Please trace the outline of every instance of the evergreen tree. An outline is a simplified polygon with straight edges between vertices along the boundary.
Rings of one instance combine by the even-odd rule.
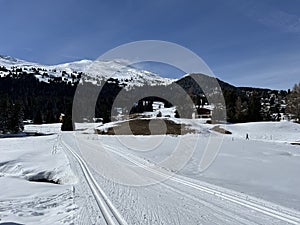
[[[223,94],[226,105],[226,111],[227,121],[231,122],[235,122],[236,120],[236,103],[235,99],[237,98],[235,91],[224,91],[224,93]]]
[[[3,133],[17,133],[23,131],[24,128],[23,121],[24,116],[23,111],[23,107],[19,102],[13,103],[7,100],[9,99],[5,99],[0,102],[0,109],[1,107],[0,115],[0,131]]]
[[[63,118],[61,129],[63,131],[73,131],[74,125],[72,119],[72,105],[68,105],[66,111],[65,116]]]
[[[294,115],[295,119],[298,121],[300,121],[300,81],[299,83],[294,85],[293,89],[287,97],[287,105],[286,112],[291,114]]]
[[[53,123],[57,122],[57,121],[54,114],[52,110],[49,110],[46,116],[46,123]]]
[[[24,127],[23,121],[24,117],[23,108],[22,104],[18,102],[15,102],[17,103],[11,105],[10,113],[9,118],[9,128],[10,132],[15,133],[17,133],[23,131]]]
[[[70,114],[68,114],[64,116],[63,121],[61,128],[62,131],[73,131],[73,127],[72,118]]]
[[[38,111],[37,112],[34,119],[34,123],[37,124],[42,124],[43,122],[43,120],[42,115],[40,110]]]
[[[254,91],[251,96],[250,96],[248,108],[248,120],[249,122],[253,122],[260,121],[261,119],[261,104],[260,99]]]
[[[5,133],[8,132],[8,114],[9,106],[8,99],[6,98],[2,99],[1,98],[0,107],[0,129],[1,133]]]
[[[241,98],[242,97],[238,96],[236,101],[235,104],[235,121],[237,122],[241,122],[243,119],[242,104]]]

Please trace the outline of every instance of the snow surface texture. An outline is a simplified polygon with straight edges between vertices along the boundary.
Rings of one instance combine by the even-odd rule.
[[[245,138],[247,132],[251,140],[258,140],[274,142],[280,142],[284,143],[289,142],[295,142],[300,141],[300,128],[299,124],[286,121],[282,121],[280,122],[265,122],[253,123],[235,124],[226,126],[228,130],[233,132],[233,136],[240,138]]]
[[[220,126],[233,132],[233,135],[225,135],[219,154],[213,164],[203,173],[199,172],[199,163],[210,134],[222,135],[210,130],[215,125],[203,124],[203,120],[189,120],[171,119],[179,122],[189,124],[198,131],[200,135],[195,153],[182,170],[176,171],[178,175],[163,182],[142,187],[122,185],[108,175],[113,168],[112,161],[102,160],[103,152],[107,152],[122,163],[132,163],[136,166],[128,170],[120,168],[119,173],[123,173],[127,177],[135,174],[135,179],[148,179],[150,174],[141,169],[161,162],[171,155],[180,137],[168,136],[126,136],[127,146],[122,143],[123,136],[78,135],[76,137],[78,144],[74,141],[74,137],[64,136],[64,140],[84,158],[86,158],[98,182],[127,221],[131,224],[255,224],[299,224],[300,196],[298,175],[300,166],[299,157],[299,147],[288,144],[298,137],[300,125],[288,122],[255,123]],[[272,213],[268,215],[270,208],[277,212],[290,215],[296,215],[297,218],[293,221],[279,219]],[[138,146],[143,140],[154,143],[155,148],[142,151],[143,146]],[[232,196],[236,196],[240,205],[232,204]],[[270,132],[274,137],[271,142],[265,135]],[[265,206],[269,209],[264,213],[257,209]],[[249,207],[249,201],[258,205],[253,208]],[[171,168],[162,168],[158,174],[162,171],[169,172]],[[189,134],[186,138],[196,138],[195,134]],[[245,140],[246,131],[249,135],[251,140]],[[90,161],[85,151],[95,160]],[[253,134],[256,130],[256,140],[252,140]],[[212,195],[206,195],[207,190],[212,191]],[[164,142],[157,144],[163,138]],[[231,196],[227,200],[227,193]],[[221,197],[215,199],[214,195]],[[155,179],[154,175],[149,179]],[[112,127],[116,123],[111,123]]]
[[[96,128],[101,125],[102,125],[101,121],[100,123],[75,123],[75,130],[88,130],[92,132],[93,133],[95,128]]]
[[[55,123],[53,124],[45,124],[37,125],[39,124],[25,125],[24,128],[24,132],[35,133],[48,134],[52,134],[59,133],[61,129],[61,123]]]
[[[300,125],[288,122],[254,123],[220,126],[231,131],[233,135],[225,135],[219,154],[213,164],[204,172],[199,172],[199,163],[208,140],[209,135],[224,135],[210,130],[216,125],[204,124],[202,120],[193,120],[169,118],[177,122],[191,125],[200,134],[188,134],[183,136],[191,140],[197,138],[198,142],[196,150],[188,162],[181,170],[175,171],[168,167],[155,170],[153,165],[160,163],[173,154],[174,148],[180,140],[181,136],[162,135],[150,136],[127,136],[126,141],[132,145],[124,145],[120,136],[96,135],[92,133],[95,124],[77,124],[81,129],[76,132],[63,132],[58,135],[38,137],[7,139],[0,139],[1,152],[0,167],[0,222],[11,222],[27,224],[107,224],[104,209],[112,213],[111,217],[115,224],[192,224],[300,224],[300,193],[299,189],[300,147],[289,143],[298,140]],[[176,174],[162,182],[144,186],[125,185],[108,175],[113,168],[113,162],[117,161],[121,164],[117,172],[123,177],[134,177],[138,181],[157,178],[176,171]],[[58,184],[27,181],[29,177],[37,177],[37,173],[62,183]],[[143,145],[138,145],[144,141],[153,142],[153,148],[145,150]],[[112,207],[105,206],[105,200],[99,208],[101,200],[106,199]],[[112,162],[103,157],[106,153],[113,158]],[[251,140],[244,140],[247,132]],[[272,134],[272,141],[268,136]]]
[[[77,179],[71,170],[66,156],[59,145],[57,145],[57,135],[44,137],[14,138],[0,139],[0,152],[1,156],[0,161],[0,223],[5,222],[14,222],[24,224],[70,224],[74,219],[74,214],[78,206],[74,203],[73,184],[77,183]],[[47,180],[53,183],[45,182]]]

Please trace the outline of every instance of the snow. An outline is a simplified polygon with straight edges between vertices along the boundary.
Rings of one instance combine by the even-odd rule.
[[[272,122],[248,123],[240,124],[226,125],[227,129],[232,132],[234,137],[244,138],[247,132],[249,135],[250,139],[257,140],[271,141],[286,142],[291,142],[300,141],[300,126],[299,124],[287,121],[283,121],[279,122]]]
[[[118,126],[119,121],[116,121],[112,122],[106,123],[100,126],[96,127],[95,128],[101,132],[107,132],[109,128],[111,128],[117,126]],[[94,133],[93,131],[92,133]]]
[[[154,109],[153,107],[153,112],[144,112],[139,115],[144,116],[148,118],[156,118],[160,111],[161,114],[161,118],[162,117],[174,118],[175,116],[176,107],[164,108],[165,107],[158,108],[160,107],[155,107]]]
[[[289,144],[299,140],[300,124],[288,122],[263,122],[239,124],[219,124],[222,128],[232,131],[232,135],[224,135],[210,130],[216,124],[205,124],[205,120],[168,118],[176,122],[189,125],[198,132],[181,136],[164,135],[146,136],[134,136],[96,135],[93,131],[98,124],[88,123],[77,124],[78,132],[59,132],[60,124],[46,125],[27,125],[26,129],[46,132],[52,129],[58,133],[50,136],[0,139],[0,203],[0,222],[11,222],[29,224],[105,224],[102,214],[91,191],[90,185],[77,160],[68,149],[74,151],[88,167],[92,177],[97,183],[93,188],[100,187],[116,210],[128,224],[263,224],[291,224],[300,224],[300,180],[298,179],[300,170],[300,146]],[[220,137],[222,141],[218,155],[209,168],[204,171],[199,171],[199,165],[210,137]],[[180,159],[187,159],[182,168],[175,164],[167,164],[166,159],[172,157],[177,146],[181,146]],[[40,176],[50,178],[61,183],[57,184],[39,182],[29,182],[30,178],[36,178]],[[101,130],[116,126],[117,122],[101,125]],[[250,135],[250,140],[245,140],[245,133]],[[191,158],[185,155],[192,150]],[[196,142],[196,147],[192,149],[192,144]],[[149,180],[153,183],[144,186]],[[132,181],[132,185],[123,182]]]
[[[300,125],[292,122],[265,122],[224,125],[220,125],[234,134],[230,135],[225,135],[218,155],[214,163],[207,170],[202,173],[199,172],[199,166],[200,160],[208,140],[208,136],[213,133],[210,129],[216,125],[205,124],[200,120],[179,119],[171,118],[175,122],[180,123],[189,124],[192,129],[196,129],[200,135],[195,153],[188,163],[179,173],[185,176],[205,181],[252,195],[290,207],[300,210],[300,192],[298,188],[300,184],[297,174],[300,172],[300,150],[299,146],[292,146],[290,142],[300,141]],[[142,151],[143,145],[136,147],[138,143],[152,143],[159,143],[158,137],[136,137],[128,136],[126,139],[127,148],[129,145],[131,149],[138,149],[141,151],[130,151],[130,153],[141,156],[141,157],[154,162],[161,162],[163,159],[172,154],[173,150],[172,146],[176,146],[178,141],[177,137],[164,137],[164,142],[159,144],[155,151]],[[128,152],[129,151],[126,147],[122,146],[122,141],[124,137],[113,137],[100,136],[101,143],[108,143],[111,147]],[[245,134],[249,132],[250,140],[245,140]]]
[[[201,174],[197,174],[194,170],[198,167],[196,159],[198,157],[193,158],[191,164],[186,166],[180,173],[224,187],[245,193],[251,196],[255,196],[288,207],[300,210],[300,193],[299,188],[300,182],[297,177],[300,171],[300,148],[289,144],[281,143],[239,139],[233,139],[230,137],[226,137],[223,142],[220,152],[215,161],[208,169]]]
[[[87,132],[85,133],[94,133],[96,128],[102,125],[102,122],[98,123],[75,123],[75,130]]]
[[[8,56],[0,56],[0,66],[4,66],[8,69],[15,67],[24,69],[25,71],[29,71],[33,68],[38,68],[42,69],[41,74],[45,72],[51,77],[62,77],[62,73],[64,70],[67,74],[62,78],[67,82],[73,82],[71,74],[78,75],[81,71],[88,76],[86,76],[87,80],[86,81],[97,85],[97,81],[103,81],[108,79],[113,78],[118,80],[120,84],[126,84],[126,89],[130,89],[137,86],[150,85],[150,86],[157,85],[166,85],[172,83],[174,79],[160,77],[159,75],[148,71],[142,70],[129,66],[127,66],[131,64],[128,61],[120,59],[111,61],[91,60],[85,60],[87,59],[62,64],[54,65],[43,65],[36,63],[29,62]],[[38,74],[34,76],[40,80],[44,82],[48,82],[48,78]],[[2,77],[7,75],[7,72],[0,71],[0,76]]]
[[[89,65],[84,68],[86,70],[81,70],[95,78],[99,79],[103,79],[113,78],[118,79],[120,83],[123,83],[127,85],[127,89],[134,86],[153,85],[164,85],[172,83],[174,81],[173,79],[163,78],[156,74],[148,71],[142,70],[137,69],[129,66],[127,66],[129,62],[123,60],[105,61],[96,60]]]
[[[23,60],[18,59],[10,56],[0,55],[0,64],[3,66],[19,66],[23,65],[22,66],[27,64],[29,63]],[[36,65],[35,63],[31,63],[29,64]]]
[[[43,134],[50,134],[59,133],[61,129],[61,123],[55,123],[53,124],[35,124],[25,125],[24,128],[24,132],[40,133]]]
[[[73,196],[72,185],[77,183],[77,178],[73,173],[68,163],[68,159],[61,149],[57,144],[57,134],[45,137],[32,137],[0,139],[0,151],[1,155],[0,162],[0,185],[1,189],[0,196],[0,222],[14,222],[23,224],[51,224],[71,221],[73,217],[77,207],[73,200]],[[42,182],[34,182],[41,179],[49,179],[61,183],[57,184]]]
[[[291,210],[300,210],[300,192],[297,188],[300,184],[297,176],[300,167],[299,156],[299,147],[294,146],[283,143],[248,140],[236,137],[232,140],[232,135],[225,136],[219,153],[213,164],[204,172],[199,172],[199,164],[210,134],[221,135],[210,132],[209,127],[214,125],[199,124],[198,130],[203,132],[199,135],[191,134],[182,137],[166,136],[110,136],[84,135],[78,134],[77,138],[79,151],[83,157],[95,171],[95,176],[106,192],[122,212],[127,220],[137,224],[158,224],[162,223],[171,224],[210,224],[214,223],[231,224],[238,224],[242,223],[249,224],[255,223],[268,224],[285,224],[287,223],[264,218],[252,211],[248,212],[225,201],[220,202],[212,196],[206,196],[203,192],[187,188],[174,182],[170,177],[163,182],[159,182],[155,184],[137,187],[124,185],[123,181],[136,183],[154,179],[160,179],[155,176],[150,176],[149,171],[143,171],[140,166],[134,167],[125,160],[132,158],[148,168],[162,163],[173,154],[174,150],[183,137],[191,141],[198,140],[196,150],[185,166],[177,172],[175,178],[180,177],[180,182],[186,184],[186,180],[192,182],[192,186],[197,183],[221,191],[222,194],[229,193],[247,200],[258,201],[260,205],[270,205],[278,211]],[[214,218],[211,214],[210,209],[216,210],[218,216]],[[233,222],[227,216],[233,209],[232,218],[237,218]],[[172,169],[167,167],[158,170],[167,173]],[[218,206],[218,210],[210,206],[208,202]],[[118,178],[121,170],[125,175]],[[200,216],[205,215],[209,222]],[[294,155],[286,154],[293,151]],[[104,154],[105,150],[109,155]],[[197,124],[196,120],[192,121]]]

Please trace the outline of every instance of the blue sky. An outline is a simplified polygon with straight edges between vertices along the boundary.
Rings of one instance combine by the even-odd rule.
[[[74,0],[25,0],[0,0],[1,13],[0,18],[0,54],[10,55],[19,58],[44,64],[54,64],[87,58],[94,59],[110,49],[129,42],[143,40],[161,40],[174,42],[188,48],[198,54],[209,66],[218,78],[238,86],[251,86],[284,89],[292,88],[293,84],[300,81],[300,0],[255,0],[196,0],[192,1],[186,0],[179,1],[173,0],[153,0],[149,1],[135,0],[88,0],[84,1]]]

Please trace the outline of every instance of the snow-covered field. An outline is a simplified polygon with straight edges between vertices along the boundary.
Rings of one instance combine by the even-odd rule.
[[[73,197],[72,185],[77,182],[77,178],[73,173],[71,169],[66,156],[61,147],[57,146],[57,135],[50,135],[52,136],[40,137],[8,138],[0,139],[0,191],[0,223],[5,222],[12,222],[24,224],[54,224],[59,222],[69,224],[72,222],[77,206],[74,202]],[[44,180],[50,180],[59,184],[45,182]]]
[[[205,124],[199,120],[181,120],[172,118],[172,120],[189,125],[200,132],[181,136],[164,135],[146,136],[129,136],[99,135],[93,134],[93,124],[78,125],[90,129],[83,131],[60,133],[52,136],[0,139],[0,188],[0,222],[11,222],[29,224],[105,224],[109,221],[114,224],[300,224],[300,182],[299,178],[300,166],[300,146],[289,144],[300,140],[300,125],[288,122],[251,123],[226,125],[219,125],[232,133],[232,135],[225,135],[209,130],[215,125]],[[222,142],[217,156],[211,165],[204,171],[199,170],[199,165],[210,137],[218,137]],[[60,184],[27,181],[38,176],[60,182]],[[181,169],[175,164],[165,163],[169,158],[185,162]],[[180,154],[174,157],[176,147],[179,146]],[[245,139],[246,133],[249,133],[250,140]],[[196,149],[191,145],[196,142]]]
[[[52,124],[44,124],[38,125],[40,124],[35,124],[25,125],[24,130],[24,132],[35,133],[48,134],[52,134],[59,133],[61,129],[61,123],[56,123]]]

